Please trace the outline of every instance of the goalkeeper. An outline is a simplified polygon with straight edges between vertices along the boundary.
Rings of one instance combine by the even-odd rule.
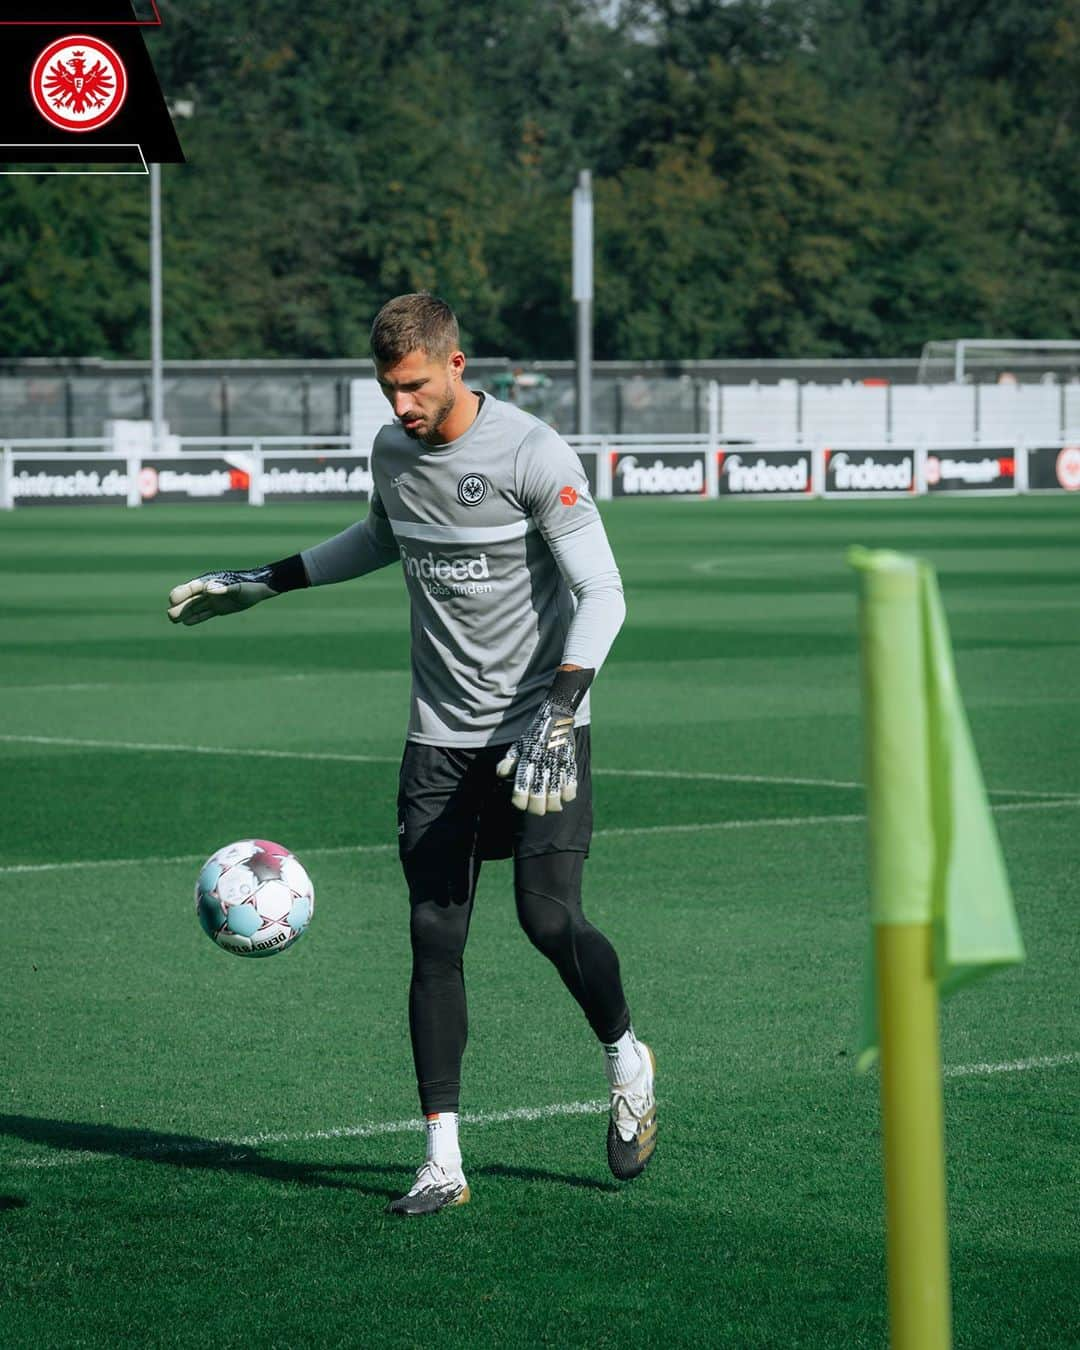
[[[173,589],[168,601],[171,621],[192,625],[297,588],[340,582],[400,562],[412,605],[412,706],[397,795],[399,850],[409,893],[412,956],[409,1021],[421,1108],[427,1120],[427,1156],[410,1191],[387,1207],[398,1215],[428,1214],[469,1200],[458,1135],[460,1076],[468,1026],[462,960],[482,861],[513,856],[517,915],[531,942],[552,961],[603,1048],[610,1093],[606,1156],[616,1178],[635,1178],[653,1156],[656,1128],[652,1052],[634,1036],[614,947],[582,914],[581,883],[592,830],[588,691],[625,616],[621,579],[578,457],[550,427],[512,405],[466,387],[456,319],[445,303],[425,293],[391,299],[377,315],[370,335],[377,376],[397,420],[377,433],[371,457],[374,485],[368,517],[303,553],[252,570],[211,572]]]

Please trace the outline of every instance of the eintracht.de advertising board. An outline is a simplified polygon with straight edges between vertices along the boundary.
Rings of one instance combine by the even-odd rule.
[[[66,454],[31,458],[20,456],[12,466],[10,485],[12,504],[19,507],[41,505],[127,505],[129,480],[126,460],[109,462],[101,457],[81,458]]]

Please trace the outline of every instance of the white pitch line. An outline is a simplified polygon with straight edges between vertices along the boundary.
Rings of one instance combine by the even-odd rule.
[[[50,1168],[108,1162],[120,1158],[152,1161],[165,1156],[220,1152],[230,1149],[253,1149],[272,1144],[290,1144],[326,1140],[367,1138],[403,1133],[419,1132],[424,1128],[423,1121],[414,1117],[403,1120],[354,1125],[303,1132],[268,1132],[235,1138],[149,1143],[144,1146],[97,1150],[79,1150],[57,1154],[0,1160],[0,1168]],[[591,1101],[553,1104],[500,1111],[464,1112],[462,1118],[466,1125],[477,1126],[522,1122],[599,1113],[608,1109],[607,1101]]]
[[[1052,1069],[1080,1063],[1080,1053],[1073,1052],[1053,1056],[1035,1057],[1009,1062],[946,1066],[943,1070],[944,1077],[969,1077],[1021,1072],[1044,1069]]]
[[[1074,807],[1080,804],[1080,797],[1069,794],[1061,794],[1051,799],[1019,802],[1003,803],[991,806],[991,810],[997,813],[1033,810],[1053,809],[1063,807]]]
[[[229,747],[20,734],[0,734],[0,743],[17,743],[157,753],[184,753],[230,757],[248,757],[320,762],[399,764],[400,755],[375,755],[343,752],[286,750],[252,747]],[[597,767],[592,769],[593,776],[633,777],[695,781],[708,781],[818,787],[848,790],[863,790],[864,784],[857,781],[791,776],[760,775],[703,771],[605,767]],[[989,795],[1021,796],[1054,801],[1074,795],[1066,789],[1060,792],[1002,788],[988,789]]]
[[[301,1132],[266,1132],[233,1138],[152,1143],[140,1147],[77,1151],[0,1160],[0,1169],[47,1169],[110,1162],[119,1159],[150,1161],[171,1156],[253,1149],[268,1145],[369,1138],[404,1133],[419,1133],[423,1123],[414,1117],[402,1120],[359,1124]],[[605,1100],[553,1104],[500,1111],[462,1113],[465,1124],[479,1127],[503,1123],[530,1122],[548,1119],[601,1113],[609,1107]],[[1006,1062],[945,1066],[942,1075],[947,1078],[984,1076],[1055,1069],[1080,1063],[1080,1052]]]
[[[76,682],[74,683],[47,683],[23,685],[14,684],[0,686],[0,693],[43,692],[57,692],[105,690],[114,690],[123,686],[119,683],[87,682]]]
[[[695,824],[662,824],[653,826],[615,827],[594,832],[594,838],[617,837],[671,833],[685,833],[763,828],[791,828],[801,826],[818,826],[828,824],[848,824],[866,821],[866,816],[862,814],[846,815],[828,815],[797,817],[771,817],[707,822]]]
[[[161,689],[180,683],[188,684],[189,680],[147,680],[96,682],[61,682],[0,685],[0,694],[11,692],[69,692],[131,690],[137,688]],[[383,676],[398,676],[405,678],[407,672],[400,667],[392,668],[366,668],[362,670],[287,673],[261,676],[258,683],[287,682],[333,679],[356,679]],[[244,677],[207,679],[201,683],[227,687],[231,685],[250,684]]]
[[[593,838],[598,839],[650,835],[695,833],[752,829],[810,827],[864,823],[867,819],[866,814],[834,814],[800,817],[768,817],[692,823],[677,823],[630,827],[615,827],[594,831]],[[37,864],[0,864],[0,876],[118,867],[166,865],[192,865],[205,861],[202,854],[103,859],[71,860]],[[306,848],[300,850],[305,857],[385,853],[396,851],[397,843],[379,843]],[[1080,796],[1054,800],[1000,804],[991,808],[995,812],[1006,812],[1079,807]]]
[[[591,771],[594,776],[603,775],[610,776],[709,781],[823,787],[841,789],[862,789],[864,784],[854,781],[812,778],[695,771],[593,767]]]
[[[206,859],[204,854],[102,859],[74,860],[37,864],[18,864],[0,865],[0,875],[32,874],[45,872],[145,865],[189,865],[202,863]],[[302,850],[305,857],[344,854],[387,853],[397,851],[397,843],[380,843],[376,844],[322,847]]]
[[[823,815],[803,817],[772,817],[737,820],[631,827],[617,827],[593,832],[594,839],[640,835],[780,827],[793,827],[856,823],[866,820],[865,815]],[[0,865],[0,876],[115,867],[198,864],[206,860],[202,854],[60,861],[51,863]],[[397,852],[397,843],[374,844],[307,848],[300,850],[305,858],[323,856]]]
[[[833,823],[852,823],[866,820],[864,815],[748,819],[692,824],[675,824],[634,827],[618,827],[593,832],[593,839],[609,837],[772,827],[792,827]],[[51,863],[0,865],[0,876],[115,867],[198,864],[205,860],[202,854],[60,861]],[[375,853],[397,851],[396,843],[373,844],[301,849],[304,857]]]
[[[295,760],[398,764],[401,756],[371,755],[331,752],[308,752],[258,748],[245,748],[80,738],[6,734],[0,734],[0,742],[33,744],[82,748],[109,749],[159,753],[172,753]]]
[[[281,750],[277,749],[211,746],[30,735],[0,734],[0,742],[161,753],[187,753],[228,757],[257,757],[306,761],[319,761],[399,764],[400,756],[385,756],[338,752]],[[815,786],[851,789],[862,788],[860,783],[840,780],[669,770],[594,768],[594,775],[700,780]]]

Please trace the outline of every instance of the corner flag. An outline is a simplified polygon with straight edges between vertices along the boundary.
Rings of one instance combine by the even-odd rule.
[[[892,1350],[949,1350],[951,1329],[938,997],[978,973],[1023,959],[1023,950],[1001,852],[956,682],[947,631],[934,571],[928,564],[890,552],[853,549],[848,559],[860,574],[860,618],[869,826],[873,949],[859,1047],[859,1066],[866,1067],[881,1049],[881,1102],[890,1327]]]
[[[873,925],[930,923],[933,936],[933,975],[942,996],[988,970],[1022,961],[1024,953],[1003,858],[956,680],[946,622],[934,570],[928,563],[887,551],[850,550],[849,561],[861,574],[860,616],[871,866],[871,908]],[[875,1000],[866,998],[859,1039],[859,1067],[873,1063],[878,1043]]]

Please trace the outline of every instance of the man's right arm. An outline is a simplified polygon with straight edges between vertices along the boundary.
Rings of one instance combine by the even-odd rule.
[[[400,556],[391,527],[377,491],[372,497],[369,513],[365,519],[350,526],[337,535],[300,553],[310,585],[316,586],[348,580],[381,568],[398,560]]]
[[[209,572],[172,589],[169,598],[168,616],[172,622],[193,625],[219,615],[237,612],[292,589],[342,581],[363,575],[396,561],[399,556],[392,531],[376,493],[367,517],[333,537],[286,559],[249,570]]]

